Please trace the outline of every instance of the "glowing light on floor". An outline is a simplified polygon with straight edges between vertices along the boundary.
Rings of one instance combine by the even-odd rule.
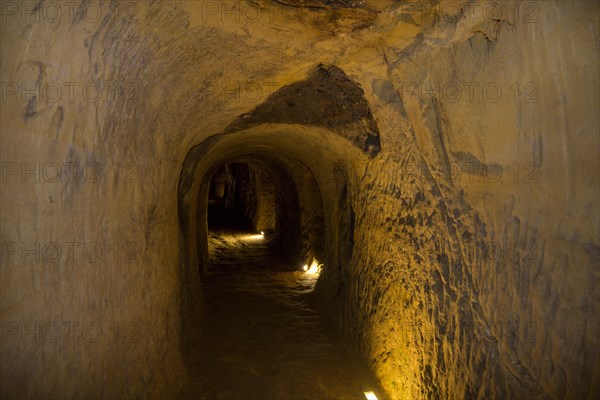
[[[367,400],[379,400],[373,391],[368,391],[370,392],[364,392],[364,394]]]
[[[262,236],[264,236],[264,231],[261,231],[260,234]]]
[[[244,235],[239,239],[250,241],[255,241],[264,239],[264,236],[261,234],[247,234],[249,235]]]
[[[309,266],[305,264],[303,267],[303,271],[308,274],[313,275],[319,275],[320,273],[320,265],[319,265],[317,260],[313,260],[312,264]]]

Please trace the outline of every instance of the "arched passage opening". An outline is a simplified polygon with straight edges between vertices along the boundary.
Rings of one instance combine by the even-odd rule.
[[[352,190],[368,160],[368,156],[347,140],[323,128],[280,124],[265,124],[228,134],[214,135],[190,149],[181,172],[178,192],[181,252],[184,264],[182,278],[182,306],[184,319],[199,302],[201,272],[209,263],[207,233],[208,235],[207,213],[211,179],[216,172],[228,164],[248,163],[259,166],[270,173],[281,197],[280,208],[281,229],[275,229],[276,242],[301,263],[315,256],[327,266],[318,284],[324,288],[322,292],[334,297],[339,278],[351,253],[353,214],[355,194]],[[287,231],[295,225],[284,222],[298,210],[300,228],[299,237]],[[296,206],[292,197],[286,198],[295,191],[298,198]]]
[[[208,340],[220,340],[232,331],[251,332],[262,329],[248,322],[251,326],[240,326],[249,315],[269,327],[269,335],[279,330],[274,324],[287,325],[279,352],[272,360],[289,351],[307,363],[302,369],[313,378],[326,375],[318,368],[342,369],[343,362],[323,348],[317,356],[332,359],[326,364],[303,358],[316,349],[289,349],[292,344],[309,346],[306,335],[310,335],[318,347],[325,344],[315,329],[320,324],[318,314],[309,304],[319,303],[319,310],[334,309],[341,300],[338,289],[348,283],[339,282],[351,260],[353,245],[355,183],[369,157],[347,140],[323,128],[278,124],[266,124],[236,132],[213,136],[190,150],[183,167],[179,187],[179,205],[182,249],[186,262],[183,281],[182,313],[189,323],[183,329]],[[286,264],[266,260],[259,241],[247,241],[243,238],[220,238],[213,244],[211,234],[219,228],[218,219],[227,217],[214,210],[244,216],[245,226],[236,225],[260,238],[261,224],[268,220],[265,210],[257,206],[258,198],[270,196],[273,218],[273,230],[267,229],[266,238],[271,249],[284,256]],[[194,328],[194,314],[211,315],[221,304],[227,304],[229,312],[219,308],[220,317],[212,323],[206,318],[203,327]],[[303,267],[317,262],[322,267],[320,275],[311,277]],[[358,361],[349,373],[363,374],[370,386],[375,385]],[[244,287],[243,302],[233,288],[241,282],[252,287]],[[279,347],[252,342],[265,353]],[[270,318],[259,310],[287,317]],[[234,321],[227,319],[241,310],[246,310]],[[224,355],[203,353],[202,357],[214,358]],[[288,291],[273,293],[275,287],[286,287]],[[261,288],[260,296],[255,292],[255,283]],[[224,333],[216,325],[228,325]],[[239,338],[231,338],[232,342],[245,343]],[[268,190],[259,189],[268,180]],[[280,337],[270,338],[277,344]],[[253,347],[243,354],[257,350]]]
[[[2,160],[0,298],[3,336],[0,348],[0,398],[171,398],[181,385],[180,302],[188,318],[190,299],[202,292],[205,238],[200,185],[215,163],[236,161],[242,153],[287,167],[293,158],[311,168],[323,202],[323,252],[329,260],[318,284],[328,304],[344,301],[339,314],[392,398],[600,398],[600,271],[599,166],[600,126],[598,80],[599,3],[587,1],[499,2],[429,2],[378,0],[245,0],[233,3],[196,1],[72,2],[67,13],[74,18],[56,18],[56,1],[3,2],[0,28],[2,91],[0,153]],[[367,166],[348,167],[348,159],[362,165],[361,156],[302,126],[320,126],[374,155]],[[249,133],[249,128],[267,123],[289,124],[289,129]],[[192,146],[202,143],[207,153],[192,151],[183,172],[181,166]],[[250,373],[279,373],[249,366]],[[295,184],[300,198],[305,192],[300,181]],[[209,134],[224,136],[204,143]]]
[[[248,156],[220,164],[209,179],[206,206],[206,219],[209,236],[225,232],[261,233],[269,243],[271,249],[292,262],[299,263],[317,253],[322,254],[323,224],[322,202],[314,177],[308,168],[300,163],[291,168],[280,163],[270,162]],[[302,181],[313,185],[311,192],[315,199],[300,198],[297,185]],[[204,240],[207,236],[201,231],[197,233],[199,240]],[[204,206],[203,199],[199,199],[199,208]],[[203,210],[199,210],[199,218],[203,218]],[[198,227],[203,226],[200,220]]]

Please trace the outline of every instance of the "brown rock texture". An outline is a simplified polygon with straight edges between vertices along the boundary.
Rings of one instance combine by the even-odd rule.
[[[257,230],[274,230],[274,243],[300,265],[315,258],[324,264],[314,295],[323,313],[358,349],[390,399],[486,399],[490,398],[575,399],[600,397],[600,279],[599,158],[599,5],[593,1],[469,2],[244,0],[240,1],[65,1],[1,2],[1,227],[0,312],[2,327],[0,373],[2,398],[174,398],[185,383],[185,331],[202,307],[201,280],[211,261],[208,256],[207,207],[212,175],[229,164],[247,164],[249,214]]]

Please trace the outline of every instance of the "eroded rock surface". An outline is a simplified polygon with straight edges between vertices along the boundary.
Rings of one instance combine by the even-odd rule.
[[[86,1],[62,6],[62,18],[54,18],[57,2],[3,2],[1,30],[2,261],[0,286],[2,329],[1,372],[2,398],[168,398],[178,394],[187,376],[181,356],[189,327],[202,310],[202,275],[209,266],[206,214],[211,175],[232,162],[256,165],[272,174],[278,242],[301,262],[316,258],[325,265],[315,290],[315,302],[363,356],[389,398],[599,398],[600,270],[598,64],[599,5],[595,2],[435,2],[262,0],[233,2]]]
[[[323,66],[318,66],[306,81],[295,83],[281,88],[249,114],[243,116],[228,127],[227,131],[232,132],[244,129],[264,123],[276,123],[320,126],[336,132],[373,156],[380,152],[379,132],[361,88],[347,78],[342,70],[334,66],[327,68]]]

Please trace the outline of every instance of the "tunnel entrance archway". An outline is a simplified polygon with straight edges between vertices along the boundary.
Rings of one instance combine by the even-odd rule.
[[[181,305],[185,320],[199,304],[200,282],[203,268],[209,265],[206,216],[211,176],[226,164],[237,163],[247,163],[258,164],[271,171],[283,171],[280,180],[286,182],[294,182],[293,188],[297,190],[299,203],[295,208],[300,210],[302,230],[300,235],[302,247],[299,251],[305,261],[314,256],[327,266],[318,281],[320,282],[326,277],[325,291],[336,294],[336,283],[350,261],[343,258],[351,252],[340,250],[340,241],[353,231],[349,228],[354,222],[352,213],[343,210],[349,210],[355,195],[352,188],[359,179],[369,158],[363,151],[344,138],[324,128],[309,126],[278,124],[265,124],[232,133],[213,135],[190,149],[183,164],[179,184],[178,195],[179,201],[180,243],[183,262]]]
[[[301,235],[304,227],[317,225],[322,226],[322,213],[318,212],[318,220],[302,220],[301,215],[302,209],[309,209],[307,204],[301,205],[296,184],[298,176],[295,177],[283,166],[261,160],[253,160],[249,158],[243,162],[234,161],[226,163],[214,171],[209,181],[206,205],[206,223],[208,231],[226,232],[238,231],[255,233],[262,232],[268,236],[273,250],[292,261],[300,263],[302,258],[313,252],[314,243],[303,243]],[[199,230],[198,235],[200,249],[206,236]],[[309,174],[307,167],[301,167],[302,173]],[[320,212],[322,207],[319,194],[318,208]],[[202,198],[199,198],[199,207],[203,207]],[[198,209],[198,215],[202,216],[204,210]],[[198,227],[202,226],[201,220]]]
[[[183,166],[179,188],[179,203],[182,249],[187,258],[187,282],[182,282],[185,297],[181,307],[186,307],[186,301],[198,300],[202,288],[203,312],[230,316],[232,326],[227,332],[248,331],[253,335],[257,330],[242,327],[241,319],[247,317],[256,322],[264,318],[267,328],[276,315],[299,315],[286,308],[276,308],[284,293],[257,295],[255,299],[263,299],[260,304],[248,299],[248,291],[255,292],[249,283],[256,279],[267,284],[268,290],[280,290],[275,288],[293,288],[285,293],[306,293],[301,301],[308,301],[309,293],[315,291],[310,298],[328,306],[334,304],[330,294],[336,295],[335,287],[324,285],[326,296],[322,297],[316,290],[323,277],[334,283],[350,261],[342,258],[351,252],[340,250],[340,240],[346,240],[353,231],[353,199],[357,198],[353,189],[369,157],[346,139],[320,128],[280,125],[265,125],[231,134],[217,135],[191,149]],[[252,253],[251,260],[256,260],[256,254],[251,248],[259,243],[253,242],[242,251],[236,245],[226,249],[230,257],[209,257],[208,218],[209,203],[216,189],[213,178],[224,166],[245,164],[255,166],[269,174],[273,181],[276,209],[276,221],[273,239],[280,238],[280,242],[287,251],[301,256],[295,269],[292,262],[282,266],[271,262],[257,265],[243,263],[243,254]],[[314,318],[316,330],[304,328],[305,321],[301,321],[297,330],[293,321],[280,321],[294,331],[283,330],[285,346],[308,334],[316,339],[293,357],[296,367],[314,347],[324,345],[320,338],[317,311],[321,308],[312,305],[305,310]],[[211,329],[224,319],[203,320],[209,332],[203,332],[204,338],[215,338],[215,343],[224,339],[220,330]],[[324,265],[321,275],[313,276],[302,271],[303,265],[314,257]],[[278,351],[277,338],[267,336],[268,342],[263,348],[253,343],[251,348],[265,354]],[[190,320],[183,334],[184,344],[193,343],[200,329]],[[220,349],[208,339],[205,348],[215,348],[216,353],[203,354],[196,359],[227,357],[227,349]],[[221,294],[223,288],[236,288],[236,282],[246,282],[239,302],[237,296],[229,293]],[[337,363],[335,354],[325,356],[334,364],[324,370],[333,371],[351,365],[346,361]],[[319,368],[325,364],[308,360],[306,366],[299,368],[304,372]],[[214,309],[213,304],[227,304],[230,308]],[[182,311],[184,316],[196,315],[189,308]],[[290,304],[301,304],[294,294],[290,299]],[[281,274],[291,274],[286,282],[279,280]],[[258,369],[251,379],[257,379],[263,373]],[[296,237],[289,231],[295,227],[297,231]],[[269,332],[282,332],[277,329],[269,328]],[[246,312],[241,312],[245,306],[251,308]],[[266,290],[263,286],[254,289]],[[342,386],[349,380],[343,379]],[[371,382],[369,388],[377,383]]]

